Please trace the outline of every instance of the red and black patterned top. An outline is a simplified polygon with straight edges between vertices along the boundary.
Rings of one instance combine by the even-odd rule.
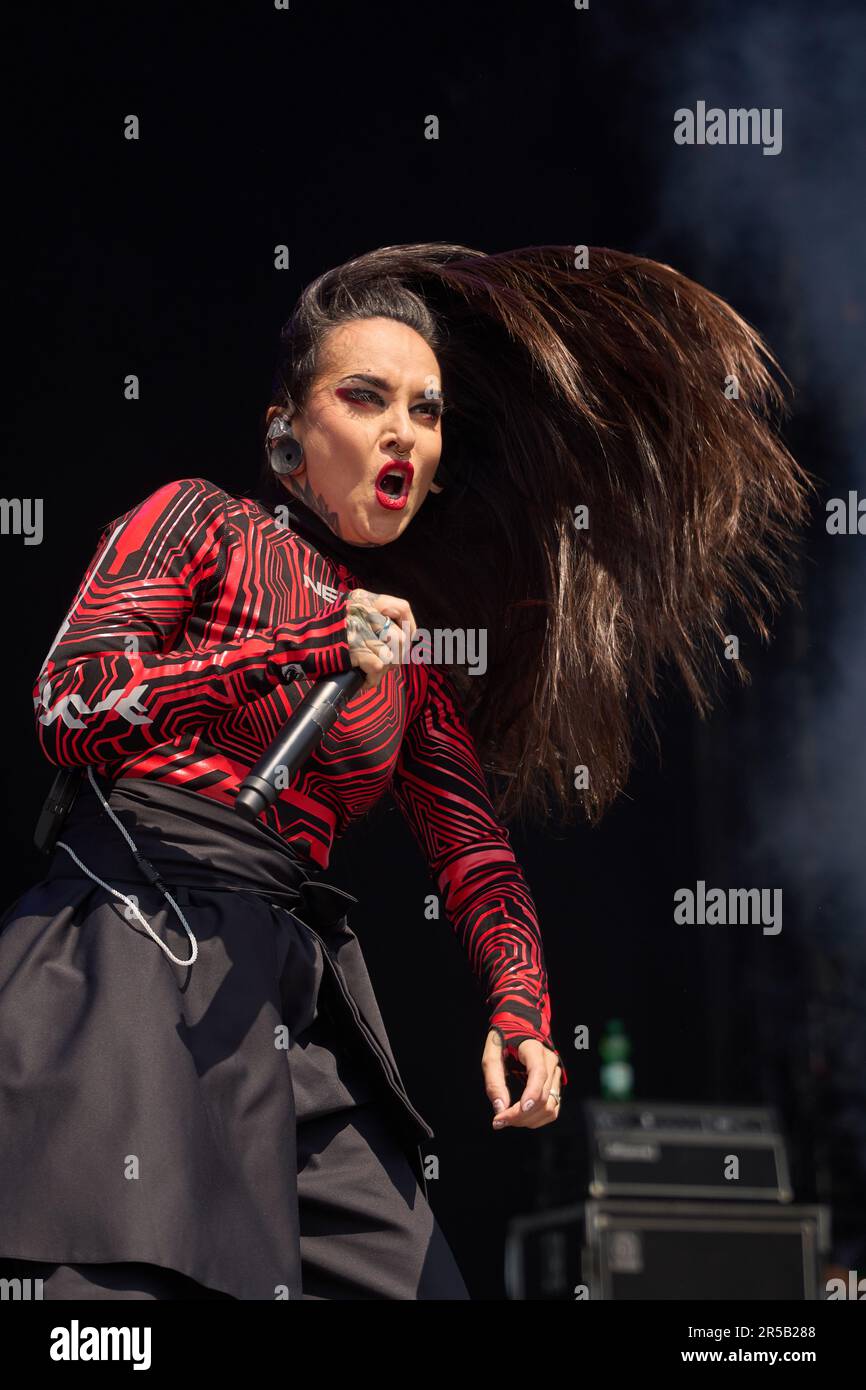
[[[318,676],[351,669],[346,629],[346,594],[361,584],[348,568],[302,535],[308,510],[293,500],[287,526],[251,498],[237,498],[203,478],[183,478],[162,487],[107,527],[34,685],[38,738],[45,756],[57,766],[93,766],[112,778],[152,778],[231,804],[238,786]],[[472,739],[453,686],[443,671],[428,662],[404,662],[387,671],[376,688],[359,691],[262,820],[300,854],[326,869],[333,841],[389,791],[412,829],[442,896],[443,906],[487,998],[490,1024],[504,1033],[508,1069],[520,1071],[516,1045],[527,1037],[552,1046],[547,979],[537,913],[506,831],[495,815]]]

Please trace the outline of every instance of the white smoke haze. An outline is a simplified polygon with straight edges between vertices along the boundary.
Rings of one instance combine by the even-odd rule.
[[[667,53],[665,91],[669,94],[671,143],[662,171],[657,214],[647,254],[657,254],[675,238],[693,245],[699,258],[693,273],[723,294],[730,279],[733,301],[762,330],[794,385],[793,414],[811,411],[827,424],[827,453],[819,457],[797,456],[818,480],[820,526],[829,497],[845,497],[850,487],[866,498],[866,140],[864,136],[862,55],[866,49],[866,14],[860,6],[813,6],[800,3],[782,8],[768,4],[708,11],[692,25],[681,47]],[[811,899],[821,887],[844,896],[835,929],[858,936],[866,957],[866,860],[862,832],[866,801],[866,536],[823,537],[819,555],[810,553],[803,571],[805,617],[812,631],[801,671],[781,670],[773,677],[779,717],[803,745],[763,768],[744,770],[754,798],[751,857],[756,864],[776,860]],[[754,146],[681,147],[673,143],[673,111],[701,99],[710,107],[784,108],[785,138],[783,153],[769,160]],[[806,679],[809,728],[797,728],[791,713],[792,690]]]
[[[731,730],[739,763],[730,774],[742,788],[743,820],[736,847],[737,871],[750,882],[784,886],[800,960],[779,937],[777,967],[763,954],[750,978],[747,956],[740,962],[752,1006],[758,1009],[764,1054],[758,1063],[764,1082],[787,1069],[802,1130],[811,1135],[819,1198],[834,1201],[834,1257],[856,1265],[866,1259],[862,1194],[866,1184],[866,673],[866,535],[828,536],[825,525],[827,500],[866,495],[866,147],[863,70],[866,12],[860,3],[779,6],[760,2],[746,6],[707,6],[690,15],[680,43],[673,32],[656,79],[669,117],[669,148],[656,138],[658,205],[641,252],[670,262],[725,297],[762,332],[794,386],[791,447],[820,489],[799,580],[803,612],[796,617],[792,656],[773,655],[751,687],[765,745],[753,751],[752,730]],[[700,101],[723,108],[783,108],[784,148],[769,159],[756,146],[679,146],[673,141],[674,111]]]

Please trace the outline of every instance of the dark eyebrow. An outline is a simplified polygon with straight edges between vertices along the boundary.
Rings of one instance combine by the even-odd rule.
[[[383,390],[390,391],[394,388],[384,379],[374,375],[365,373],[353,373],[339,379],[340,381],[359,380],[367,382]],[[439,401],[444,400],[444,396],[440,389],[432,399]],[[417,395],[425,395],[423,388]]]

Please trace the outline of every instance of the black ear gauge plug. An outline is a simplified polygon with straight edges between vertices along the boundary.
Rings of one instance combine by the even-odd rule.
[[[267,432],[266,443],[269,464],[273,471],[281,476],[290,476],[301,469],[304,458],[303,448],[293,434],[290,421],[287,417],[280,415],[273,420]]]

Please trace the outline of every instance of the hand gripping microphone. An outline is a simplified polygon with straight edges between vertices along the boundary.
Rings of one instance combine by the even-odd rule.
[[[310,755],[335,722],[346,703],[363,685],[366,673],[358,667],[354,669],[318,680],[307,694],[263,755],[240,784],[234,804],[236,811],[247,820],[253,820],[276,801],[279,790],[276,783],[281,774],[287,781]]]

